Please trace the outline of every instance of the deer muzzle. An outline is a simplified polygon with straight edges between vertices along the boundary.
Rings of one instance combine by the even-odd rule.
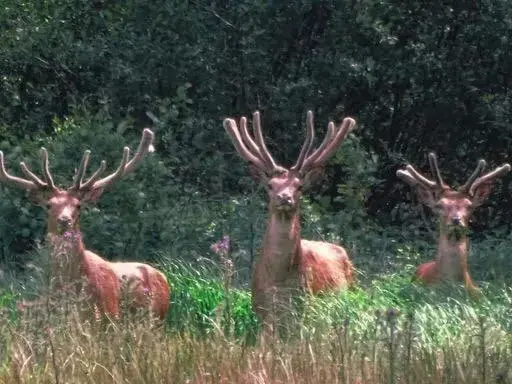
[[[468,227],[466,222],[463,217],[455,216],[450,219],[448,227],[448,237],[454,240],[459,241],[466,237],[468,234]]]
[[[278,194],[276,198],[275,204],[276,208],[283,209],[289,209],[293,207],[294,203],[292,196],[291,196],[287,194]]]
[[[71,228],[72,219],[70,217],[66,216],[62,216],[58,218],[57,217],[57,222],[59,230],[61,231],[65,231]]]

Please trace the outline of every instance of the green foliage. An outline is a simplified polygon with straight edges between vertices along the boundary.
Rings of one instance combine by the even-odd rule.
[[[327,167],[324,188],[313,193],[312,204],[320,216],[339,212],[326,237],[343,240],[355,227],[367,227],[370,218],[388,224],[422,225],[407,199],[408,188],[395,179],[396,168],[410,161],[425,170],[427,150],[437,150],[445,177],[453,184],[460,183],[481,156],[494,165],[506,159],[511,135],[508,65],[511,61],[509,32],[512,9],[506,0],[490,3],[447,2],[442,4],[395,1],[302,1],[287,4],[247,1],[210,4],[182,1],[94,1],[42,2],[6,0],[2,3],[0,55],[0,115],[0,143],[10,165],[22,157],[31,159],[41,143],[70,146],[61,150],[69,161],[62,177],[67,183],[84,145],[95,148],[95,154],[117,161],[118,146],[134,141],[141,127],[152,123],[156,130],[158,155],[144,165],[147,177],[135,176],[104,197],[100,206],[129,211],[121,221],[117,212],[101,216],[94,246],[117,232],[141,234],[128,240],[115,236],[116,245],[106,250],[116,256],[129,249],[136,255],[168,248],[175,236],[197,239],[202,225],[216,220],[198,218],[197,212],[207,210],[200,201],[241,201],[239,195],[251,187],[247,172],[220,125],[223,117],[249,114],[256,109],[263,111],[263,124],[270,150],[284,165],[294,162],[301,144],[305,109],[315,110],[318,138],[324,133],[328,118],[337,121],[348,114],[356,117],[360,128]],[[12,191],[7,191],[0,208],[13,230],[1,223],[3,259],[27,250],[26,239],[40,237],[41,214],[35,213],[24,200],[13,207]],[[489,205],[476,211],[475,230],[508,227],[509,177],[494,191]],[[166,228],[174,226],[170,215],[186,215],[183,206],[191,206],[197,221],[183,224],[192,231],[186,235]],[[150,182],[160,184],[162,191],[139,189]],[[146,242],[147,234],[161,243]],[[17,218],[22,207],[30,213]],[[135,196],[135,187],[148,196]],[[215,213],[224,214],[220,204]],[[62,154],[53,153],[56,162]]]
[[[204,262],[195,267],[182,263],[174,263],[170,269],[167,276],[172,285],[171,292],[171,309],[169,317],[169,323],[172,329],[181,332],[198,332],[203,335],[218,331],[217,326],[232,333],[235,337],[244,337],[248,334],[254,334],[256,330],[256,318],[251,308],[250,295],[247,291],[236,288],[226,291],[223,287],[221,280],[221,271],[214,264]],[[230,304],[229,313],[226,318],[224,311],[228,310],[225,305],[226,296],[229,297]]]
[[[195,267],[182,263],[168,266],[167,274],[173,283],[174,296],[167,330],[153,327],[153,323],[147,320],[125,319],[111,327],[102,327],[88,321],[78,322],[78,314],[65,312],[71,298],[63,297],[53,311],[42,308],[43,313],[27,312],[14,323],[5,321],[6,312],[0,312],[0,353],[0,374],[9,379],[22,359],[30,358],[22,370],[35,378],[65,377],[82,382],[108,380],[105,371],[110,377],[146,380],[181,382],[197,377],[222,378],[238,383],[256,372],[267,372],[267,380],[292,376],[295,382],[319,382],[327,377],[330,382],[350,383],[346,376],[389,380],[426,382],[421,378],[443,377],[452,382],[483,383],[497,377],[508,378],[507,368],[511,354],[509,332],[512,326],[510,303],[512,292],[508,287],[497,285],[487,287],[484,296],[475,302],[462,287],[450,285],[433,290],[410,284],[406,275],[396,274],[374,281],[364,288],[333,295],[306,297],[299,324],[293,326],[288,340],[274,340],[270,343],[254,342],[255,320],[249,306],[250,296],[246,291],[235,289],[228,292],[224,290],[215,265]],[[221,316],[223,296],[227,293],[232,297],[233,309],[228,316]],[[13,302],[12,294],[3,290],[0,302]],[[234,326],[230,332],[226,325],[226,319]],[[45,370],[36,369],[42,364],[46,366]],[[101,360],[101,369],[96,368]]]
[[[339,315],[332,323],[357,320],[368,326],[376,309],[398,307],[403,313],[414,310],[421,322],[435,321],[426,311],[437,313],[439,324],[422,332],[434,344],[446,339],[438,333],[462,328],[464,321],[449,323],[456,314],[444,296],[410,287],[409,280],[418,264],[434,258],[433,217],[410,205],[410,189],[396,180],[396,168],[410,162],[426,170],[426,151],[438,152],[443,173],[451,184],[461,183],[481,156],[493,165],[506,161],[511,139],[509,87],[511,6],[507,0],[491,3],[445,2],[441,4],[397,1],[301,1],[292,3],[241,1],[210,4],[184,1],[94,1],[42,2],[6,0],[0,13],[0,115],[0,145],[10,172],[19,175],[18,163],[23,160],[38,171],[38,149],[43,145],[49,149],[52,172],[60,186],[68,186],[85,148],[92,150],[91,172],[105,158],[111,171],[119,161],[123,145],[135,149],[143,126],[151,126],[156,132],[156,149],[135,173],[106,191],[98,204],[82,212],[81,225],[87,247],[109,259],[140,260],[173,266],[167,271],[174,289],[170,324],[182,333],[211,334],[217,325],[239,336],[256,328],[245,290],[266,224],[266,197],[252,179],[221,126],[223,117],[246,115],[259,108],[268,147],[280,164],[294,163],[303,139],[305,110],[314,110],[318,142],[325,133],[328,120],[340,121],[346,115],[356,116],[358,127],[327,165],[323,182],[303,198],[304,238],[323,238],[346,246],[356,266],[362,289],[316,307],[313,299],[308,317],[320,316],[325,309]],[[476,210],[469,264],[472,275],[501,300],[509,296],[492,290],[510,280],[509,176],[495,189],[488,205]],[[0,204],[0,268],[26,268],[34,247],[44,239],[45,211],[30,204],[24,193],[2,185]],[[209,265],[218,261],[209,246],[224,235],[231,236],[236,286],[228,290],[212,276]],[[504,305],[471,306],[459,291],[455,308],[472,316],[496,310],[499,326],[507,328]],[[2,292],[1,303],[13,307],[14,293]]]
[[[254,228],[254,214],[264,216],[264,206],[259,198],[251,200],[246,197],[231,197],[230,201],[222,190],[213,199],[205,200],[205,194],[192,183],[182,182],[182,175],[189,171],[181,165],[187,163],[184,155],[177,165],[175,158],[162,155],[161,146],[165,148],[167,141],[156,143],[157,149],[155,153],[148,156],[134,174],[126,177],[104,192],[97,206],[90,206],[81,213],[81,225],[87,247],[98,252],[107,258],[139,259],[150,260],[159,258],[159,254],[171,252],[191,261],[203,257],[209,246],[224,234],[231,234],[242,251],[241,255],[247,259],[245,250],[255,248],[254,239],[262,228]],[[12,174],[20,175],[19,168],[12,165],[23,158],[32,169],[39,173],[40,156],[37,147],[45,145],[50,153],[50,167],[56,183],[63,188],[70,186],[75,171],[85,150],[92,149],[89,176],[98,167],[101,160],[106,159],[108,171],[112,171],[120,160],[123,146],[129,145],[134,153],[140,137],[140,131],[133,130],[131,120],[124,120],[115,126],[105,109],[93,115],[82,108],[76,108],[74,114],[62,120],[54,117],[53,126],[54,135],[27,142],[25,146],[12,146],[7,140],[4,144],[7,167]],[[21,190],[1,185],[6,197],[0,202],[3,213],[0,226],[4,262],[15,261],[16,255],[31,249],[37,240],[42,242],[45,228],[44,209],[32,206]],[[253,232],[251,236],[246,236],[246,231]]]
[[[459,286],[431,290],[409,284],[417,265],[435,256],[433,214],[412,207],[410,189],[395,178],[396,169],[409,161],[425,171],[427,151],[436,150],[446,181],[455,186],[463,181],[481,156],[494,166],[507,160],[511,139],[510,77],[512,8],[509,1],[482,2],[354,1],[242,2],[136,1],[115,2],[107,0],[23,1],[4,0],[0,11],[0,144],[9,172],[18,175],[21,160],[38,172],[40,146],[49,148],[52,173],[60,186],[68,186],[85,148],[92,150],[91,172],[105,158],[111,171],[116,165],[126,144],[134,150],[143,126],[151,126],[156,132],[156,152],[147,157],[137,171],[106,191],[99,203],[82,212],[81,225],[87,247],[110,259],[139,260],[158,263],[165,269],[173,288],[169,325],[179,339],[175,362],[184,367],[179,380],[201,370],[189,363],[198,345],[186,340],[187,335],[213,337],[254,335],[257,325],[246,289],[265,226],[267,198],[253,181],[222,127],[222,119],[261,110],[266,141],[276,160],[287,166],[295,161],[302,142],[306,109],[314,110],[318,142],[326,130],[328,120],[340,121],[346,115],[356,116],[358,127],[326,167],[324,181],[303,198],[303,237],[323,238],[346,246],[357,268],[361,288],[338,296],[307,299],[298,347],[280,346],[282,355],[309,367],[311,352],[323,358],[331,351],[342,367],[349,367],[347,349],[325,348],[325,344],[348,346],[351,340],[375,349],[355,348],[359,356],[390,356],[389,364],[372,361],[394,380],[394,355],[414,344],[413,353],[421,369],[416,379],[435,376],[439,348],[453,373],[460,369],[458,355],[475,370],[486,356],[501,353],[493,372],[510,351],[496,340],[510,331],[510,256],[510,174],[495,189],[488,205],[475,211],[469,269],[486,295],[480,302],[471,302]],[[40,258],[33,250],[44,239],[45,211],[32,205],[22,192],[3,185],[0,189],[0,269],[11,272],[23,267],[32,276],[29,261]],[[234,286],[227,286],[211,245],[224,235],[230,236],[235,267]],[[30,284],[2,284],[0,303],[12,317],[17,298]],[[135,340],[144,332],[130,328],[134,332],[113,342],[124,354],[128,348],[124,338]],[[109,349],[91,349],[92,361],[108,361]],[[483,382],[484,370],[467,374],[476,382]],[[170,361],[164,355],[140,361]],[[136,374],[125,365],[126,378]],[[232,382],[244,382],[244,377],[234,376]],[[147,382],[167,381],[144,377]],[[480,338],[490,337],[488,347]],[[486,315],[486,328],[479,320]]]

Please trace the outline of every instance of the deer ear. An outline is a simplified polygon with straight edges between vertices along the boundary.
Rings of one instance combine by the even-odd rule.
[[[266,173],[255,166],[251,164],[249,164],[249,171],[251,176],[255,182],[265,185],[269,182],[270,179]]]
[[[83,203],[87,203],[96,204],[101,196],[103,194],[104,190],[103,188],[96,188],[87,191],[83,193],[80,197],[80,199]]]
[[[474,207],[476,207],[482,205],[489,196],[492,190],[492,183],[483,183],[478,186],[475,190],[473,195],[471,199],[472,202]]]
[[[314,184],[316,183],[322,178],[323,174],[323,168],[321,167],[315,167],[310,170],[304,175],[303,180],[303,188],[304,190],[309,188]]]
[[[438,199],[438,198],[437,194],[433,190],[425,188],[422,186],[417,186],[415,190],[418,197],[421,202],[427,206],[431,208],[434,208]]]

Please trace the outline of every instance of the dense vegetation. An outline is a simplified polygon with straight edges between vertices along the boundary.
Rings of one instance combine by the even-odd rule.
[[[329,222],[337,236],[370,220],[385,225],[416,225],[420,216],[409,203],[409,188],[398,182],[393,172],[407,161],[425,168],[427,150],[437,151],[446,179],[461,183],[482,156],[495,166],[507,160],[511,139],[509,97],[511,52],[511,8],[508,1],[487,2],[457,1],[438,3],[391,1],[214,2],[188,1],[22,1],[4,0],[0,17],[0,116],[0,149],[6,153],[8,166],[15,171],[21,158],[37,164],[37,148],[44,144],[51,149],[52,166],[61,183],[68,184],[83,150],[92,147],[95,164],[102,158],[117,162],[123,144],[135,142],[143,126],[154,126],[158,135],[156,155],[133,180],[123,183],[101,200],[102,213],[91,212],[84,220],[89,244],[114,257],[130,252],[137,258],[171,250],[185,256],[204,255],[205,246],[225,232],[237,231],[236,243],[247,250],[247,242],[257,241],[264,209],[242,161],[237,157],[222,128],[222,118],[261,110],[271,152],[286,165],[295,160],[302,141],[306,108],[315,110],[318,130],[324,131],[328,120],[350,115],[356,117],[359,127],[351,144],[345,144],[329,167],[323,185],[311,194],[314,210],[322,214],[344,212],[343,220]],[[33,247],[33,239],[40,238],[43,228],[39,209],[30,207],[19,191],[3,190],[0,204],[2,260],[14,260]],[[494,192],[487,208],[478,209],[473,227],[478,232],[509,228],[508,212],[512,204],[509,175]]]
[[[73,328],[51,322],[64,371],[88,363],[87,372],[99,372],[94,362],[116,365],[116,348],[146,341],[152,347],[126,359],[110,376],[139,378],[139,382],[186,381],[194,371],[214,375],[200,382],[216,382],[216,372],[232,372],[233,383],[257,365],[268,380],[348,382],[366,362],[376,368],[372,375],[411,382],[429,376],[434,383],[441,382],[436,373],[444,357],[445,382],[483,382],[503,373],[512,352],[507,336],[510,329],[510,291],[506,286],[512,277],[512,261],[509,256],[512,197],[509,174],[495,188],[487,205],[476,210],[472,227],[471,273],[486,295],[479,303],[470,302],[462,291],[451,298],[443,290],[431,292],[408,284],[415,265],[433,257],[435,218],[419,208],[408,187],[396,178],[395,171],[409,161],[425,171],[427,151],[436,150],[445,179],[454,184],[462,183],[482,156],[493,166],[509,161],[512,138],[511,120],[512,2],[506,0],[434,2],[387,0],[265,2],[260,1],[90,0],[0,1],[0,145],[10,172],[18,174],[21,159],[38,170],[40,146],[48,147],[53,175],[61,186],[69,185],[84,149],[92,149],[91,169],[105,158],[111,168],[119,161],[123,145],[136,146],[142,127],[149,126],[157,132],[156,150],[135,173],[104,194],[98,206],[82,212],[81,225],[87,246],[110,259],[135,259],[160,263],[172,282],[174,292],[169,335],[143,333],[136,322],[100,349]],[[307,303],[311,318],[301,319],[300,349],[291,344],[278,345],[265,357],[233,340],[254,335],[255,323],[246,286],[266,221],[265,194],[252,180],[221,126],[223,117],[247,115],[260,109],[270,151],[286,165],[294,161],[302,144],[306,109],[313,109],[320,138],[329,121],[353,115],[359,127],[329,163],[322,183],[303,199],[304,237],[344,243],[357,267],[361,288],[340,297]],[[32,277],[45,229],[45,210],[32,206],[22,191],[0,185],[0,305],[11,309],[16,298],[32,286],[25,280],[10,279],[20,271]],[[27,322],[14,334],[0,328],[7,345],[16,338],[33,341],[24,345],[40,361],[48,357],[33,322]],[[222,260],[209,247],[225,235],[230,235],[235,272],[233,287],[223,284]],[[307,365],[327,353],[353,371],[341,371],[338,366]],[[55,371],[48,360],[39,382],[54,382]],[[83,346],[83,356],[68,359],[77,343]],[[400,310],[399,320],[382,314],[390,308]],[[283,356],[282,365],[276,368],[267,356]],[[160,343],[172,346],[160,355],[152,348]],[[236,364],[228,367],[219,362],[227,353]],[[393,361],[408,361],[409,376]],[[353,336],[352,354],[348,353],[347,328]],[[172,374],[162,369],[165,361],[174,361]],[[0,315],[0,324],[12,314],[9,309]],[[374,360],[386,350],[386,363]],[[87,379],[102,381],[105,371]],[[154,365],[137,366],[134,362],[154,361]],[[214,335],[212,339],[196,339],[197,334]],[[205,351],[194,359],[191,350]],[[142,354],[156,352],[152,361]],[[301,373],[314,372],[309,381]]]
[[[380,279],[365,287],[334,296],[307,297],[304,303],[305,311],[290,318],[288,338],[267,342],[259,339],[248,292],[221,284],[227,272],[207,265],[195,269],[181,265],[167,265],[168,277],[173,282],[174,298],[167,331],[158,328],[141,313],[141,318],[126,317],[110,326],[102,327],[89,321],[80,321],[75,308],[80,301],[58,292],[48,296],[49,304],[33,310],[18,320],[9,322],[11,298],[4,294],[2,304],[8,306],[0,314],[0,382],[12,383],[116,383],[120,382],[225,383],[365,383],[509,383],[512,346],[510,336],[512,291],[503,285],[485,286],[486,296],[477,302],[471,299],[461,287],[448,286],[433,290],[409,284],[409,271]]]

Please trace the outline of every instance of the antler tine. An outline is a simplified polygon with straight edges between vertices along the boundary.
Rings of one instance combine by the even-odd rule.
[[[314,130],[314,126],[313,113],[310,109],[307,113],[307,120],[306,118],[307,125],[307,129],[306,138],[301,149],[299,156],[295,165],[290,169],[293,171],[299,170],[301,169],[305,159],[312,147],[314,140],[315,133]]]
[[[486,161],[484,159],[480,159],[477,164],[477,166],[464,185],[459,188],[459,191],[464,193],[468,192],[471,187],[471,186],[481,172],[482,172],[486,165]]]
[[[507,173],[512,169],[511,165],[507,163],[506,163],[499,167],[498,167],[492,171],[491,171],[475,180],[471,186],[469,190],[469,195],[471,196],[473,195],[476,188],[480,185],[486,183],[488,183],[494,179]]]
[[[440,188],[445,188],[447,187],[445,183],[443,182],[440,171],[438,165],[437,158],[434,152],[430,152],[428,156],[428,159],[432,175],[435,177],[436,181]]]
[[[41,149],[42,163],[42,169],[45,180],[47,184],[50,189],[55,190],[56,188],[52,177],[49,168],[49,164],[48,153],[46,149],[47,148],[42,147]]]
[[[331,122],[328,124],[328,128],[325,136],[324,139],[319,147],[312,153],[307,156],[303,163],[303,164],[302,168],[305,169],[309,167],[316,159],[319,155],[321,153],[322,153],[331,141],[335,134],[336,129],[334,123]]]
[[[268,168],[277,170],[278,166],[270,154],[266,146],[265,142],[263,138],[259,111],[255,111],[253,114],[253,118],[252,123],[256,141],[261,153],[263,162],[267,165]]]
[[[257,154],[255,154],[248,149],[242,138],[240,134],[237,126],[236,121],[230,118],[226,118],[223,123],[224,128],[230,137],[238,153],[246,160],[253,164],[257,167],[264,172],[268,171],[268,167],[263,163],[259,149]],[[253,142],[254,146],[256,144]]]
[[[430,189],[434,189],[438,188],[438,184],[435,182],[425,177],[418,172],[412,165],[408,164],[405,170],[398,170],[396,173],[397,176],[410,185],[414,187],[419,183],[426,187]]]
[[[0,151],[0,181],[4,181],[21,188],[26,190],[30,190],[35,188],[39,186],[33,181],[32,181],[14,176],[11,175],[6,171],[4,159],[4,155],[2,151]],[[25,163],[21,163],[22,169],[24,164]]]
[[[247,127],[247,119],[244,115],[240,119],[240,131],[243,143],[244,141],[246,145],[247,145],[249,150],[256,156],[260,158],[262,158],[262,156],[259,148],[251,136]]]
[[[104,188],[108,186],[125,174],[125,170],[127,166],[130,151],[129,147],[123,147],[123,154],[121,162],[119,166],[115,172],[101,179],[96,181],[99,176],[104,170],[106,166],[106,162],[102,160],[100,167],[91,177],[81,188],[81,190],[89,189],[95,189]]]
[[[329,157],[333,155],[335,151],[339,148],[348,134],[354,129],[356,123],[354,119],[348,117],[344,119],[338,132],[323,153],[317,158],[316,163],[322,163],[326,161]]]
[[[88,164],[89,159],[91,152],[90,150],[85,150],[78,169],[74,177],[73,182],[71,189],[79,190],[82,184]]]
[[[37,188],[44,189],[48,188],[52,190],[56,190],[57,188],[55,185],[49,169],[48,153],[45,147],[41,147],[41,166],[43,174],[44,181],[31,171],[28,167],[25,162],[20,162],[20,166],[22,171],[28,178],[32,180],[34,184]]]
[[[133,171],[141,162],[147,153],[152,151],[154,137],[154,133],[146,127],[143,131],[141,139],[136,153],[133,158],[129,160],[130,154],[130,150],[128,147],[124,147],[121,163],[114,173],[100,179],[99,178],[106,168],[106,163],[103,159],[100,166],[90,178],[85,183],[83,180],[88,162],[89,156],[86,150],[83,158],[76,176],[75,183],[71,188],[76,188],[78,182],[78,190],[81,191],[93,189],[104,189],[118,179],[128,173]]]
[[[400,169],[396,171],[396,176],[401,179],[405,182],[411,186],[415,186],[418,182],[418,180],[414,177],[412,176],[408,170],[406,170]]]
[[[106,161],[102,160],[99,167],[87,181],[82,183],[83,178],[80,181],[79,190],[86,190],[90,188],[93,184],[101,175],[105,170],[106,168]]]
[[[327,140],[327,137],[319,148],[304,161],[302,168],[302,170],[322,165],[331,156],[332,156],[342,143],[350,131],[351,132],[354,128],[356,123],[354,119],[348,117],[343,119],[342,123],[337,132],[336,133],[335,127],[333,122],[330,122],[328,128],[328,136],[330,131],[333,132],[333,137]]]
[[[22,171],[22,173],[33,181],[35,186],[36,186],[41,189],[45,188],[48,185],[42,180],[29,169],[25,162],[20,162],[20,167]]]
[[[126,164],[123,174],[125,174],[134,171],[139,164],[140,164],[147,153],[151,151],[154,139],[154,132],[147,128],[144,128],[141,140],[138,147],[137,151],[133,158]]]

